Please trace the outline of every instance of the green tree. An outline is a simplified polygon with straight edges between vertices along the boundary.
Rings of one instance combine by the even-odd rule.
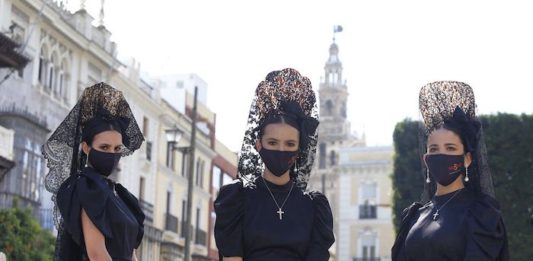
[[[497,199],[501,207],[502,215],[506,226],[511,257],[515,261],[529,261],[533,255],[533,228],[528,220],[533,210],[533,152],[532,148],[533,140],[533,115],[517,115],[500,113],[495,115],[481,116],[489,163],[492,174]],[[394,145],[395,149],[394,168],[392,176],[394,190],[393,201],[394,224],[397,231],[399,224],[402,210],[413,202],[420,200],[423,188],[423,175],[422,171],[419,135],[419,122],[407,119],[397,124],[394,133]]]
[[[28,260],[32,261],[37,260],[43,261],[52,260],[54,252],[54,244],[55,238],[49,231],[42,229],[38,223],[33,217],[29,209],[11,208],[0,210],[0,250],[6,254],[8,260],[19,260],[23,261]]]
[[[500,204],[507,231],[511,256],[512,260],[523,261],[530,260],[533,255],[533,227],[529,224],[528,219],[533,209],[533,129],[533,115],[526,115],[499,114],[481,117],[486,139],[488,159],[492,174],[497,199]]]
[[[405,208],[415,201],[419,201],[422,195],[424,178],[422,171],[420,158],[421,156],[419,145],[420,122],[407,119],[396,125],[393,135],[394,147],[395,153],[394,153],[392,181],[394,190],[393,195],[393,212],[394,216],[393,221],[397,232],[401,219],[401,214],[404,208]]]

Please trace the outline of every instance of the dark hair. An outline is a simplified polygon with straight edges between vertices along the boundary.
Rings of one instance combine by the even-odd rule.
[[[297,121],[292,117],[287,116],[289,115],[275,114],[277,115],[272,115],[266,118],[259,127],[258,130],[258,139],[261,139],[264,134],[264,131],[267,125],[271,124],[282,123],[288,124],[296,129],[300,132],[300,126],[299,128]]]
[[[114,117],[106,110],[102,108],[98,110],[95,116],[82,126],[82,141],[85,141],[88,145],[92,145],[93,140],[96,135],[102,132],[107,131],[114,130],[122,134],[123,138],[123,144],[128,147],[129,143],[129,140],[125,134],[129,121],[127,118],[119,117]]]
[[[118,132],[122,134],[120,127],[119,127],[115,124],[111,122],[105,122],[86,130],[85,127],[82,132],[83,132],[82,141],[86,142],[89,146],[92,146],[92,143],[96,135],[105,131],[109,131],[113,130]]]
[[[315,134],[317,128],[319,123],[317,119],[306,115],[302,110],[300,105],[294,101],[283,101],[277,110],[271,112],[265,119],[260,122],[258,128],[257,126],[258,139],[261,139],[264,133],[264,129],[268,124],[281,123],[285,123],[297,129],[300,135],[299,140],[299,153],[304,151],[309,147],[311,136]]]

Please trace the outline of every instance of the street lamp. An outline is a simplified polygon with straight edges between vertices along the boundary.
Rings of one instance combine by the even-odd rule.
[[[165,131],[167,142],[174,144],[174,145],[178,143],[181,138],[183,134],[183,131],[182,131],[177,127],[173,129],[169,129]]]
[[[190,249],[192,233],[190,229],[192,225],[191,219],[193,192],[194,165],[195,155],[196,140],[197,108],[197,97],[198,89],[195,85],[194,93],[194,97],[192,115],[191,138],[189,147],[176,147],[177,142],[181,139],[183,132],[177,128],[166,130],[165,132],[167,140],[171,145],[171,150],[178,149],[182,150],[189,155],[188,172],[188,189],[187,202],[186,217],[185,238],[185,254],[184,261],[190,261]]]

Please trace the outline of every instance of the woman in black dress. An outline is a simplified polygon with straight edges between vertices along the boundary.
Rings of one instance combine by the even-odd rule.
[[[438,260],[457,261],[497,261],[509,259],[505,226],[497,203],[494,197],[492,182],[486,158],[486,154],[481,125],[475,114],[475,102],[473,92],[469,85],[459,82],[435,82],[422,87],[420,94],[420,109],[425,123],[427,139],[426,152],[423,157],[426,168],[426,183],[423,201],[428,201],[423,205],[416,202],[404,211],[399,232],[392,250],[392,261],[410,260],[415,261]]]
[[[115,170],[121,157],[133,153],[143,143],[143,136],[122,93],[104,83],[100,83],[86,89],[78,102],[65,119],[43,146],[43,153],[48,162],[49,172],[46,177],[46,188],[54,194],[53,199],[55,203],[55,220],[58,231],[58,235],[54,260],[136,260],[134,249],[140,245],[143,235],[143,226],[144,216],[136,198],[125,188],[107,177]]]
[[[310,81],[293,69],[271,72],[257,87],[248,120],[248,125],[239,159],[238,173],[239,178],[236,182],[222,187],[215,203],[216,218],[215,229],[215,237],[221,260],[269,261],[276,260],[308,260],[325,261],[329,259],[329,248],[334,242],[332,214],[326,197],[319,193],[306,191],[306,187],[316,152],[318,117],[315,97]]]

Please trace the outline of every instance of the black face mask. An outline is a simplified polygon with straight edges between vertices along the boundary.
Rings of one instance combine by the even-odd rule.
[[[285,173],[291,168],[295,161],[295,157],[299,151],[287,151],[269,150],[262,147],[259,153],[268,170],[273,174],[278,177],[282,176]]]
[[[100,174],[106,177],[110,175],[117,166],[122,155],[121,153],[112,153],[102,152],[94,149],[90,149],[88,157],[88,161],[93,168]]]
[[[464,160],[465,160],[464,155],[456,155],[434,154],[427,154],[425,160],[426,164],[429,169],[430,174],[437,182],[443,186],[448,186],[458,178],[461,174],[465,173]]]

